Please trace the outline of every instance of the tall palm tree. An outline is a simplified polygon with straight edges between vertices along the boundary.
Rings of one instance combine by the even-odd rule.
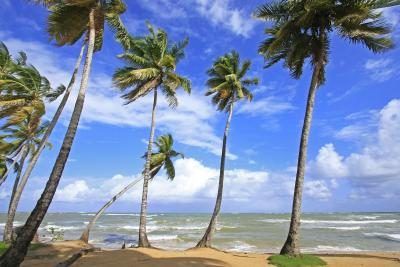
[[[0,266],[17,266],[23,261],[30,243],[33,238],[49,207],[55,193],[66,163],[74,140],[83,107],[91,69],[93,54],[101,49],[103,41],[103,36],[105,21],[110,27],[115,27],[119,21],[119,15],[125,12],[125,6],[122,0],[112,0],[108,1],[92,0],[70,0],[66,2],[60,1],[51,5],[50,10],[51,13],[48,20],[48,32],[58,45],[73,44],[83,37],[87,38],[87,50],[80,88],[68,128],[59,153],[47,183],[42,194],[37,203],[17,237],[10,247],[0,258]],[[127,36],[116,35],[120,37],[125,37]]]
[[[196,246],[197,247],[211,247],[211,239],[216,227],[217,218],[219,214],[222,202],[225,165],[227,142],[228,134],[233,112],[234,103],[243,99],[251,101],[253,97],[248,87],[252,85],[258,85],[258,78],[248,78],[246,75],[252,63],[248,60],[246,60],[241,64],[239,55],[235,50],[217,59],[207,73],[209,77],[207,83],[208,89],[206,96],[212,95],[212,102],[216,105],[218,110],[228,112],[223,139],[220,167],[218,190],[215,206],[211,219],[205,233]]]
[[[183,154],[180,153],[173,150],[173,140],[172,135],[168,134],[159,137],[154,144],[155,144],[158,149],[155,153],[153,152],[151,156],[150,179],[153,179],[158,173],[163,166],[166,171],[167,178],[172,181],[175,177],[175,169],[173,164],[172,159],[179,156],[183,158]],[[86,243],[88,243],[89,237],[90,232],[97,220],[116,200],[144,178],[144,169],[141,177],[133,181],[126,186],[119,192],[108,201],[94,216],[82,234],[80,239]],[[145,153],[144,157],[148,156]]]
[[[260,46],[259,51],[265,58],[268,67],[282,60],[285,67],[289,69],[292,76],[297,79],[301,77],[305,63],[308,59],[312,68],[312,76],[308,94],[307,102],[302,131],[298,158],[290,227],[286,242],[281,250],[281,254],[296,255],[300,253],[298,241],[299,237],[300,218],[303,186],[305,172],[307,147],[317,89],[325,83],[325,69],[328,62],[328,57],[330,50],[330,36],[334,31],[339,37],[356,44],[361,44],[376,54],[392,48],[392,41],[386,36],[391,31],[385,24],[380,13],[372,10],[375,6],[375,1],[366,0],[348,1],[324,0],[305,0],[303,1],[281,1],[260,6],[256,12],[258,18],[272,21],[273,25],[265,31],[269,36]]]
[[[139,230],[139,247],[150,247],[146,231],[147,196],[148,190],[148,183],[150,178],[152,147],[154,137],[155,125],[155,115],[157,103],[157,96],[159,88],[164,95],[165,95],[170,106],[175,108],[177,105],[176,90],[181,87],[190,94],[191,88],[190,81],[176,73],[176,65],[184,55],[184,49],[188,43],[187,38],[185,41],[172,45],[168,44],[168,37],[166,32],[160,29],[155,31],[152,26],[148,24],[150,34],[143,38],[139,38],[132,40],[130,48],[125,51],[120,57],[127,62],[127,66],[119,69],[115,72],[114,77],[115,85],[123,91],[132,86],[130,91],[121,96],[126,100],[126,104],[131,103],[153,91],[153,101],[150,132],[145,166]]]
[[[42,124],[29,114],[23,121],[17,124],[4,129],[5,134],[1,136],[6,139],[11,139],[14,145],[16,150],[19,150],[21,154],[17,170],[17,174],[15,179],[10,201],[3,238],[4,242],[10,242],[11,240],[13,229],[13,224],[20,198],[27,182],[27,179],[20,180],[24,164],[29,154],[34,155],[38,145],[40,144],[41,138],[49,124],[46,123]]]

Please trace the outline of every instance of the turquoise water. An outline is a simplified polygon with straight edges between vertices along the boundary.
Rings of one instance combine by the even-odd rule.
[[[364,251],[400,251],[400,213],[332,213],[330,214],[304,214],[302,218],[301,245],[304,252],[341,252]],[[289,214],[221,214],[214,240],[215,247],[230,251],[275,252],[279,250],[285,239],[289,225]],[[176,249],[185,249],[194,246],[203,234],[209,219],[210,214],[161,214],[150,214],[148,218],[148,232],[149,238],[153,245],[161,248]],[[98,220],[90,237],[90,242],[98,246],[106,248],[120,248],[124,240],[129,244],[135,245],[137,241],[138,225],[139,219],[138,214],[128,213],[106,213]],[[48,213],[39,230],[40,237],[44,240],[49,240],[51,228],[63,235],[65,239],[77,239],[94,214],[90,213]],[[20,213],[16,219],[17,225],[23,223],[28,214]],[[0,236],[2,235],[5,219],[5,214],[0,214]]]

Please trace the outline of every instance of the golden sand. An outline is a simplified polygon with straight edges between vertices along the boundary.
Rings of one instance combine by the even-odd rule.
[[[211,249],[194,249],[183,251],[169,251],[157,249],[153,249],[133,248],[135,249],[115,250],[107,250],[91,252],[77,260],[72,266],[77,267],[99,267],[103,266],[118,267],[132,266],[137,267],[227,267],[262,267],[269,266],[267,259],[271,254],[241,253],[227,252]],[[368,267],[400,267],[400,252],[395,252],[391,253],[340,254],[318,255],[329,264],[327,266],[342,267],[355,267],[359,266]],[[52,267],[59,262],[63,261],[75,253],[79,252],[83,248],[88,248],[85,244],[79,241],[66,241],[64,242],[58,242],[36,250],[29,253],[22,266],[45,267]]]

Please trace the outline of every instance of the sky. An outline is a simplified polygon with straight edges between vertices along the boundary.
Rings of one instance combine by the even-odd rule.
[[[242,1],[234,0],[126,0],[128,8],[122,19],[131,34],[139,36],[147,34],[146,21],[167,31],[171,40],[176,41],[189,37],[186,56],[179,64],[177,71],[192,81],[192,95],[178,92],[179,106],[175,109],[170,109],[161,95],[157,109],[156,137],[170,132],[175,140],[175,150],[184,153],[185,159],[175,159],[176,178],[169,182],[162,171],[149,185],[149,212],[211,212],[215,201],[218,179],[222,137],[227,114],[216,110],[205,93],[206,72],[216,58],[235,49],[243,58],[253,61],[248,77],[259,77],[260,84],[252,88],[254,101],[236,104],[229,134],[222,212],[290,212],[300,135],[311,71],[308,66],[301,79],[295,81],[281,64],[265,69],[263,58],[256,52],[260,43],[265,37],[264,30],[269,24],[252,18],[252,11],[265,1],[257,0]],[[396,58],[400,59],[400,47],[376,56],[363,47],[353,45],[332,34],[326,84],[318,90],[309,144],[304,193],[303,212],[400,211],[400,93],[399,86],[400,68]],[[116,57],[123,51],[107,28],[102,51],[95,54],[88,92],[78,132],[64,172],[50,211],[96,211],[111,197],[131,181],[140,176],[145,161],[141,158],[145,151],[149,132],[152,95],[129,105],[122,105],[121,92],[112,85],[112,76],[115,70],[124,64]],[[43,7],[30,4],[23,0],[0,0],[0,38],[14,55],[19,51],[26,51],[29,62],[36,66],[44,76],[48,77],[54,86],[68,83],[80,49],[80,42],[73,46],[59,47],[50,42],[46,30],[47,11]],[[28,183],[19,207],[19,211],[31,211],[49,176],[66,130],[76,96],[74,92],[51,138],[53,148],[44,152]],[[140,210],[141,184],[138,185],[110,207],[110,211],[135,212]],[[392,37],[396,44],[400,43],[400,7],[383,9],[384,16],[393,29]],[[0,211],[6,211],[14,177],[10,177],[0,189]],[[48,105],[46,119],[51,119],[57,105],[57,101]]]

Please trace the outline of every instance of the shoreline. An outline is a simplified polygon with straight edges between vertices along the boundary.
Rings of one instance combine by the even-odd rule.
[[[167,250],[156,248],[138,248],[116,249],[98,249],[79,241],[71,241],[73,240],[49,243],[34,250],[29,252],[25,260],[21,266],[28,266],[39,267],[54,266],[73,257],[77,257],[75,262],[70,266],[82,267],[97,266],[111,266],[122,267],[126,266],[155,267],[159,266],[168,267],[191,266],[195,267],[208,266],[227,266],[236,267],[249,266],[253,267],[272,266],[267,264],[267,260],[273,253],[231,252],[208,248],[193,248],[185,250]],[[337,253],[304,253],[315,255],[320,257],[327,262],[328,266],[340,267],[343,266],[362,266],[367,267],[384,266],[391,267],[400,266],[400,251],[388,252],[380,251],[368,252],[346,253],[341,252]],[[75,256],[83,251],[82,255]]]

